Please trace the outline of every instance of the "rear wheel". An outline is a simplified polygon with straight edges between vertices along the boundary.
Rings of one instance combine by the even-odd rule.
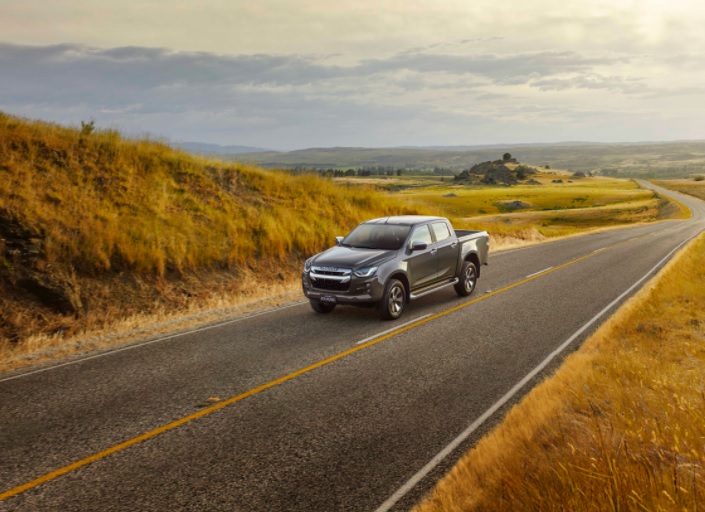
[[[312,309],[316,312],[322,314],[326,314],[332,312],[335,308],[336,304],[332,303],[324,303],[310,298],[310,304]]]
[[[404,286],[398,279],[392,279],[386,284],[382,300],[378,303],[378,312],[381,318],[387,320],[393,320],[399,318],[403,312],[406,299],[406,291]]]
[[[463,296],[467,296],[471,295],[475,288],[477,280],[477,269],[475,265],[472,261],[464,261],[459,277],[460,281],[455,285],[455,289],[458,295]]]

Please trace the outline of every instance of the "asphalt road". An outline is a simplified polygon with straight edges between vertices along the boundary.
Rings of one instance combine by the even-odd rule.
[[[0,377],[0,511],[344,511],[407,510],[536,382],[545,377],[686,241],[705,228],[705,202],[677,196],[694,210],[693,218],[622,229],[491,255],[474,295],[462,300],[450,289],[412,302],[398,322],[381,322],[373,310],[340,307],[330,315],[317,315],[302,303],[80,360],[69,360],[61,366],[32,368]]]

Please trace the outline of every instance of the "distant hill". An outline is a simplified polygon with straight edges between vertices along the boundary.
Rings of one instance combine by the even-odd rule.
[[[184,150],[191,153],[206,155],[214,155],[235,154],[248,153],[267,152],[272,150],[263,148],[247,146],[231,145],[225,146],[214,144],[195,142],[182,142],[170,144],[175,148]]]
[[[341,169],[367,167],[388,167],[412,170],[432,170],[436,168],[448,168],[458,173],[484,161],[495,160],[507,152],[521,161],[532,165],[617,176],[666,177],[681,177],[705,173],[705,141],[679,141],[675,142],[647,142],[614,144],[581,142],[538,145],[497,145],[482,147],[467,146],[451,147],[429,147],[363,148],[353,147],[315,148],[286,152],[274,151],[222,156],[227,159],[249,162],[271,168],[312,168],[321,169],[334,168]]]

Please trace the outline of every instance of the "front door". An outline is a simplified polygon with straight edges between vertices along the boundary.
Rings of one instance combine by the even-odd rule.
[[[423,225],[415,228],[412,233],[409,239],[410,245],[414,242],[423,242],[427,244],[426,249],[410,252],[407,260],[407,272],[410,282],[410,286],[412,290],[419,288],[431,283],[435,279],[437,272],[437,250],[431,236],[430,230],[428,225]],[[407,248],[408,252],[411,249]]]

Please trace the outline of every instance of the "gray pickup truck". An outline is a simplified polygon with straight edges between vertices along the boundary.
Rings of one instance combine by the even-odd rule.
[[[383,319],[398,319],[409,301],[452,285],[460,296],[468,296],[473,292],[482,266],[488,264],[489,238],[485,231],[455,230],[447,219],[441,217],[419,216],[395,216],[370,220],[359,225],[346,237],[336,237],[337,245],[308,259],[304,265],[302,278],[303,292],[310,302],[312,309],[318,313],[330,313],[338,304],[375,307]]]

